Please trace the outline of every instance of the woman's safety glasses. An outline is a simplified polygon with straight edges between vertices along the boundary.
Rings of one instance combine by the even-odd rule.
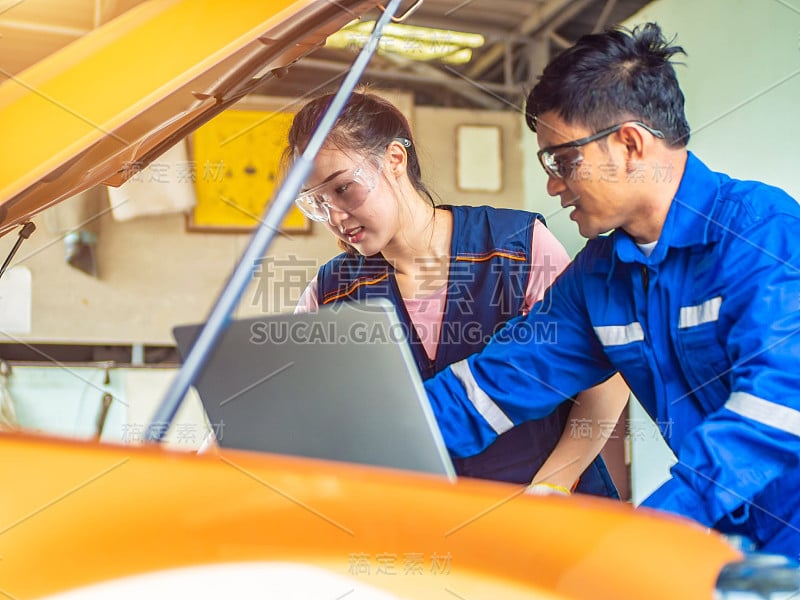
[[[381,169],[366,159],[352,171],[344,171],[336,172],[319,185],[305,191],[296,198],[295,203],[305,216],[316,222],[330,222],[330,214],[332,210],[336,210],[349,213],[359,208],[366,200],[370,192],[376,187]],[[399,137],[392,140],[400,143],[406,150],[412,146],[410,139]]]
[[[336,210],[350,213],[360,207],[366,200],[370,192],[376,187],[379,173],[377,168],[366,161],[353,170],[335,173],[327,180],[319,185],[305,191],[296,198],[295,202],[299,209],[310,219],[317,222],[329,222],[331,211]]]

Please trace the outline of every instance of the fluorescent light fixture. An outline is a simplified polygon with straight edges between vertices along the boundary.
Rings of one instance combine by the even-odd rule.
[[[384,54],[393,54],[420,61],[437,61],[452,64],[465,64],[473,58],[471,48],[481,47],[485,41],[483,36],[479,34],[399,24],[388,24],[384,29],[384,34],[379,43],[378,52]],[[343,49],[363,47],[374,25],[374,21],[353,21],[327,38],[326,47]]]

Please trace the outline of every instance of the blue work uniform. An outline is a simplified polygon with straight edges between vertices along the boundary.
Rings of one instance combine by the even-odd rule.
[[[367,257],[356,254],[341,254],[321,267],[317,276],[318,284],[317,293],[320,305],[379,297],[391,299],[408,334],[413,355],[423,379],[427,379],[447,366],[481,350],[494,333],[510,319],[521,314],[530,273],[532,252],[531,243],[534,223],[541,215],[515,210],[485,207],[448,206],[453,218],[453,230],[446,302],[435,359],[428,357],[404,304],[391,265],[379,255]],[[454,458],[455,471],[460,475],[518,483],[529,483],[556,445],[567,425],[571,403],[568,396],[562,396],[554,411],[538,420],[525,423],[505,433],[493,444],[475,456],[462,454]],[[581,478],[575,491],[618,498],[617,491],[602,460],[599,456]]]
[[[689,152],[685,170],[654,250],[648,257],[623,230],[591,241],[543,298],[548,310],[533,308],[527,317],[514,319],[480,353],[455,364],[425,383],[449,450],[458,456],[476,453],[513,425],[547,415],[567,395],[572,395],[620,371],[678,458],[671,479],[654,492],[643,505],[683,515],[724,532],[748,536],[762,549],[797,557],[800,547],[800,249],[800,206],[783,191],[757,182],[738,181],[711,171]],[[551,331],[552,344],[542,339],[540,331]]]

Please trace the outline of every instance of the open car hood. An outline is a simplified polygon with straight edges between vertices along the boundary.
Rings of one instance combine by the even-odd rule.
[[[154,0],[141,4],[15,76],[9,76],[0,86],[0,130],[6,151],[0,166],[0,235],[43,209],[101,183],[116,187],[205,122],[321,44],[329,34],[377,4],[369,0]]]

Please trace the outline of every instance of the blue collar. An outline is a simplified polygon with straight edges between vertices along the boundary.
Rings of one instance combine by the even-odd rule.
[[[714,226],[713,216],[719,196],[720,180],[718,175],[705,166],[693,153],[688,152],[686,164],[677,193],[672,201],[656,247],[650,256],[646,257],[628,234],[621,230],[615,231],[612,235],[614,247],[612,264],[618,260],[628,263],[635,262],[643,264],[658,264],[666,257],[668,249],[674,247],[688,247],[707,244],[719,239],[720,229]]]

